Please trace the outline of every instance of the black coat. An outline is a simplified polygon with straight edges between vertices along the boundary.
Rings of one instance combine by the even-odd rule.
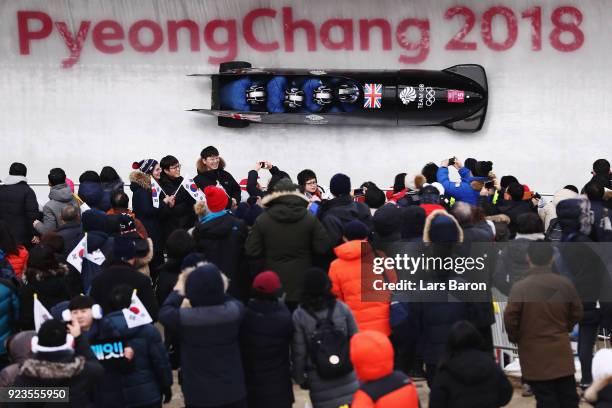
[[[162,305],[170,293],[172,293],[173,289],[176,284],[181,271],[181,261],[171,258],[169,258],[166,263],[165,263],[157,269],[157,281],[155,289],[155,293],[159,305]]]
[[[290,363],[290,349],[293,333],[292,315],[284,304],[277,301],[270,301],[251,299],[247,305],[246,313],[240,333],[243,364],[248,396],[248,408],[290,408],[294,401],[291,378]]]
[[[371,212],[367,205],[353,201],[350,196],[340,196],[328,201],[324,201],[321,205],[318,212],[318,217],[325,228],[334,247],[342,243],[343,226],[353,220],[358,220],[363,222],[371,229],[372,225],[371,220]]]
[[[205,254],[208,261],[214,263],[230,280],[228,294],[242,300],[247,300],[250,283],[250,279],[248,275],[248,269],[243,256],[247,230],[243,221],[228,213],[222,216],[206,222],[200,222],[193,231],[193,236],[195,240],[197,251]]]
[[[241,191],[240,186],[229,172],[225,171],[224,169],[218,168],[219,169],[200,172],[193,180],[202,191],[208,186],[216,186],[219,182],[230,198],[235,198],[237,205],[241,200]],[[229,202],[228,206],[232,204]]]
[[[125,284],[137,290],[137,295],[155,322],[157,320],[159,307],[153,290],[150,278],[138,271],[128,264],[120,262],[116,262],[105,268],[102,273],[95,278],[92,283],[90,294],[101,306],[103,310],[111,310],[109,297],[112,289],[119,284]]]
[[[32,226],[34,220],[40,217],[39,208],[35,193],[28,185],[24,178],[13,176],[9,176],[4,181],[5,185],[0,185],[0,219],[6,222],[7,226],[15,239],[20,244],[30,245],[34,230]],[[8,184],[13,180],[16,184]]]
[[[69,254],[80,241],[83,237],[83,233],[82,224],[75,222],[69,222],[71,223],[62,224],[57,228],[56,233],[62,237],[64,241],[64,250],[62,254],[63,259],[65,260]]]
[[[91,351],[89,343],[83,334],[75,339],[75,354],[68,352],[39,353],[23,362],[19,374],[13,383],[14,387],[69,387],[69,403],[25,403],[7,404],[2,406],[19,408],[30,407],[62,407],[85,408],[92,407],[91,395],[94,385],[103,376],[104,370],[102,366]]]
[[[429,408],[449,408],[453,407],[462,408],[466,407],[475,408],[496,408],[506,405],[513,396],[513,387],[501,369],[495,362],[492,356],[488,353],[476,350],[467,350],[456,355],[438,369],[429,398]]]
[[[511,235],[513,239],[517,232],[517,221],[519,216],[526,213],[536,213],[537,209],[532,205],[531,201],[517,201],[511,200],[506,202],[502,205],[498,206],[499,213],[507,215],[511,221],[509,225]]]
[[[135,171],[130,174],[130,189],[132,192],[132,209],[137,218],[141,221],[153,243],[155,252],[162,251],[164,247],[164,243],[161,226],[159,220],[159,213],[165,208],[165,204],[160,198],[159,208],[155,208],[152,201],[150,176],[140,171]]]
[[[224,406],[242,400],[246,396],[239,344],[239,332],[244,313],[244,306],[240,302],[228,297],[222,304],[187,308],[180,307],[184,298],[175,291],[167,298],[160,311],[160,320],[166,330],[179,334],[181,349],[182,389],[185,405],[204,406]]]
[[[169,178],[163,171],[159,181],[159,184],[163,191],[160,195],[160,203],[167,196],[175,194],[175,203],[174,207],[165,206],[160,208],[159,215],[159,221],[162,232],[162,238],[165,243],[171,232],[177,229],[183,229],[188,230],[194,226],[196,219],[194,208],[195,200],[181,185],[183,178],[181,177],[174,179]]]

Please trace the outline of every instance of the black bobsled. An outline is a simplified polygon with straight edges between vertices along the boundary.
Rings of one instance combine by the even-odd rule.
[[[486,114],[488,98],[488,88],[485,70],[482,66],[473,64],[457,65],[440,71],[414,70],[383,71],[252,68],[248,62],[235,61],[221,64],[219,74],[193,76],[206,76],[212,78],[212,92],[211,109],[192,109],[192,111],[218,116],[218,125],[228,127],[245,127],[252,123],[340,125],[370,126],[375,125],[402,126],[406,125],[423,126],[441,125],[456,131],[475,132],[482,128]]]

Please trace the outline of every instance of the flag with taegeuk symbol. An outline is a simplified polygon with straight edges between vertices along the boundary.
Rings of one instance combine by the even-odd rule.
[[[185,177],[182,183],[182,187],[197,201],[205,201],[206,199],[204,193],[200,190],[196,184],[193,179]]]
[[[154,208],[159,208],[160,202],[160,195],[163,190],[161,188],[153,176],[150,177],[151,183],[151,191],[152,203]]]
[[[137,327],[148,324],[153,322],[153,321],[149,313],[141,301],[138,297],[135,289],[132,295],[130,307],[123,309],[123,314],[125,318],[128,328],[132,328]]]

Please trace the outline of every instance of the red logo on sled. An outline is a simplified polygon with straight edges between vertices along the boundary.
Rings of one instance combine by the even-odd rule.
[[[450,103],[464,103],[464,99],[465,95],[463,90],[453,90],[449,89],[448,91],[447,89],[447,102]]]

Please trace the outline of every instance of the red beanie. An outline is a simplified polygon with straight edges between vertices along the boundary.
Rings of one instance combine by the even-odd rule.
[[[259,292],[266,294],[275,294],[279,291],[281,287],[281,283],[279,277],[275,272],[271,271],[265,271],[258,274],[255,278],[253,282],[253,288]]]
[[[224,190],[215,186],[209,186],[204,188],[204,193],[206,197],[206,203],[208,208],[210,212],[218,212],[226,209],[228,202],[228,196]]]

